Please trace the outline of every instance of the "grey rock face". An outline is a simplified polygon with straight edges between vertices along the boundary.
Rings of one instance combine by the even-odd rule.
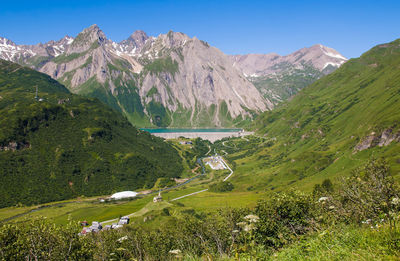
[[[290,64],[297,68],[302,68],[305,64],[310,65],[322,72],[326,67],[330,65],[337,68],[341,66],[347,59],[334,49],[318,44],[308,48],[303,48],[289,55],[283,56],[274,53],[268,54],[257,54],[235,55],[231,56],[232,61],[234,66],[244,73],[245,75],[254,77],[265,76],[269,74],[281,72],[284,67],[278,65],[283,64]]]
[[[66,51],[66,54],[78,53],[82,53],[88,50],[92,47],[97,47],[97,45],[101,46],[107,43],[107,39],[105,35],[100,29],[97,25],[93,25],[88,28],[84,29],[73,41],[69,47]]]
[[[305,87],[321,77],[332,72],[348,60],[335,50],[331,48],[318,44],[308,48],[303,48],[289,55],[283,56],[274,53],[268,54],[257,54],[235,55],[231,56],[232,65],[241,71],[246,78],[254,84],[264,97],[270,100],[275,104],[287,99],[296,93],[301,89]]]
[[[144,32],[140,30],[137,30],[127,39],[119,43],[122,52],[128,53],[132,53],[133,54],[140,51],[140,50],[144,45],[149,38],[149,36]]]
[[[104,34],[97,25],[92,25],[73,38],[67,36],[61,40],[33,46],[18,46],[8,40],[2,40],[4,47],[0,52],[8,60],[17,60],[17,55],[24,57],[22,62],[39,70],[62,82],[73,92],[86,94],[95,89],[99,92],[105,93],[103,97],[114,96],[114,98],[105,98],[105,102],[117,100],[112,106],[117,106],[124,113],[136,113],[127,111],[133,110],[126,97],[136,97],[135,92],[140,98],[133,101],[137,113],[142,114],[154,123],[159,116],[155,115],[154,106],[161,106],[167,113],[161,117],[170,117],[170,125],[179,124],[172,121],[176,118],[172,115],[177,111],[184,112],[189,125],[194,126],[208,124],[215,126],[223,126],[228,124],[220,118],[223,111],[223,118],[233,119],[239,116],[243,118],[252,117],[251,111],[259,112],[272,108],[272,103],[262,97],[257,89],[236,69],[232,67],[230,57],[224,54],[219,50],[196,38],[191,38],[182,33],[171,32],[154,37],[149,37],[142,31],[136,31],[128,39],[118,43],[108,40]],[[41,57],[41,62],[35,65],[30,59]],[[203,123],[197,121],[201,118]]]
[[[4,38],[0,38],[0,58],[27,65],[47,74],[63,83],[73,92],[96,97],[125,114],[134,123],[138,119],[156,124],[178,126],[185,124],[189,126],[232,126],[234,119],[238,117],[245,118],[251,117],[256,113],[273,108],[275,100],[256,88],[253,79],[260,75],[267,76],[272,73],[285,72],[311,64],[317,70],[323,70],[330,63],[341,64],[344,60],[332,49],[317,45],[307,49],[303,49],[289,56],[280,56],[276,54],[259,55],[229,56],[205,42],[178,32],[170,32],[154,37],[150,37],[142,31],[136,31],[127,39],[119,43],[109,40],[96,24],[84,30],[74,38],[67,36],[60,40],[36,45],[18,45]],[[291,69],[281,69],[284,65]]]
[[[242,76],[236,69],[231,66],[229,57],[216,48],[212,47],[196,38],[191,39],[187,35],[180,33],[170,32],[165,35],[161,35],[150,41],[143,47],[141,59],[156,60],[170,57],[177,65],[177,69],[176,73],[166,72],[159,74],[147,74],[143,82],[140,94],[145,95],[153,86],[157,87],[160,101],[163,105],[173,111],[177,109],[179,105],[194,112],[198,106],[205,108],[215,104],[218,110],[222,102],[225,102],[232,117],[249,114],[243,109],[246,108],[257,111],[262,111],[272,107],[270,103],[262,98],[260,94],[253,85]],[[164,92],[165,86],[169,86],[171,92]],[[218,125],[218,117],[214,122]]]
[[[396,133],[391,129],[387,129],[383,131],[381,135],[376,135],[374,132],[369,135],[365,137],[356,145],[354,149],[354,153],[377,146],[386,146],[390,145],[393,141],[400,142],[400,131],[399,129]]]

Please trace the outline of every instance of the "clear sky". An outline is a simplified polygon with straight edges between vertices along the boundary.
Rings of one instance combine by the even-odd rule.
[[[66,35],[75,36],[84,28],[96,23],[104,32],[108,38],[118,42],[129,37],[132,32],[139,29],[153,36],[173,30],[185,33],[192,37],[196,36],[229,54],[260,53],[269,53],[274,52],[284,56],[303,47],[307,47],[319,43],[334,48],[347,57],[356,57],[377,44],[391,41],[400,37],[400,0],[328,1],[288,1],[259,1],[215,0],[211,1],[193,0],[102,1],[71,0],[61,1],[0,1],[0,36],[8,38],[18,44],[33,44],[59,39]]]

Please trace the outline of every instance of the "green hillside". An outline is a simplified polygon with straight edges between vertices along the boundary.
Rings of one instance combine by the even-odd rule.
[[[152,136],[135,128],[121,115],[105,106],[96,99],[90,99],[71,94],[65,87],[44,74],[1,60],[0,65],[0,196],[0,207],[18,204],[33,204],[61,200],[83,195],[87,196],[107,194],[116,191],[152,187],[158,177],[179,177],[182,171],[181,159],[175,149],[161,139]],[[36,88],[38,89],[38,99],[34,99]]]
[[[302,64],[303,68],[300,69],[295,66],[287,63],[276,64],[275,68],[278,69],[279,68],[283,71],[276,75],[271,75],[255,77],[250,77],[249,79],[262,94],[266,98],[276,104],[285,101],[305,87],[311,84],[326,74],[330,73],[336,69],[332,65],[327,66],[326,70],[320,71],[314,67],[305,63]]]
[[[215,171],[206,166],[206,175],[181,187],[163,192],[163,202],[152,202],[152,194],[125,203],[73,202],[68,205],[64,202],[34,211],[29,207],[3,208],[2,218],[17,217],[12,221],[0,227],[0,256],[4,259],[57,259],[66,258],[81,260],[312,260],[397,260],[400,253],[400,197],[399,192],[400,142],[400,39],[389,44],[377,46],[358,59],[351,60],[334,73],[321,79],[301,91],[291,100],[273,111],[262,114],[253,125],[257,132],[251,136],[224,139],[213,144],[202,143],[196,148],[196,141],[193,149],[174,141],[182,156],[187,158],[186,169],[193,168],[191,158],[197,153],[202,154],[213,151],[222,155],[234,171],[226,184],[219,183],[228,171]],[[74,220],[108,220],[118,216],[131,213],[131,223],[122,228],[78,237],[81,227]],[[107,157],[92,149],[103,139],[107,139],[107,132],[102,132],[103,125],[85,126],[81,140],[85,148],[91,148],[90,156],[101,161]],[[18,153],[34,149],[33,140],[14,138]],[[131,155],[125,152],[125,156],[114,154],[120,161]],[[25,126],[19,133],[36,131]],[[25,214],[26,222],[20,222],[19,213]],[[51,93],[45,100],[50,105]],[[8,139],[2,146],[11,146]],[[14,161],[23,166],[16,156]],[[32,102],[38,106],[46,103]],[[56,227],[57,222],[66,225]]]
[[[310,190],[314,184],[326,178],[340,177],[348,174],[355,168],[363,164],[371,157],[386,158],[395,176],[399,176],[400,164],[400,69],[400,39],[390,43],[377,46],[364,54],[360,58],[350,60],[335,72],[322,78],[300,92],[293,99],[274,110],[260,115],[254,124],[258,136],[263,137],[264,142],[252,147],[251,150],[242,151],[231,156],[235,161],[238,170],[242,175],[236,178],[237,182],[252,185],[267,191],[289,187],[296,187]]]

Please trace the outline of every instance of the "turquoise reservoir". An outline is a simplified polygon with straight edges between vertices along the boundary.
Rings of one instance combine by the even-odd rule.
[[[149,132],[150,133],[180,133],[185,132],[183,133],[198,132],[210,133],[217,132],[238,132],[242,131],[242,129],[234,128],[197,128],[189,128],[140,128],[140,130]]]

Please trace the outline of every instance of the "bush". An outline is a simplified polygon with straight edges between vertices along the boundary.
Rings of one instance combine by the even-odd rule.
[[[332,193],[334,188],[333,189],[333,185],[330,179],[326,179],[321,183],[323,184],[316,184],[314,187],[313,191],[313,195],[318,197],[319,196],[329,193]]]
[[[260,201],[255,208],[255,213],[260,219],[256,231],[256,235],[257,241],[267,246],[278,248],[294,240],[298,236],[315,229],[314,213],[314,202],[310,196],[299,192],[291,192],[287,194],[283,193],[274,195],[269,201]]]
[[[359,169],[352,173],[352,176],[343,179],[337,193],[332,198],[332,205],[328,206],[337,214],[337,218],[345,221],[349,223],[354,222],[359,223],[366,220],[374,220],[389,219],[392,223],[392,213],[399,211],[399,189],[389,171],[389,168],[385,161],[372,159],[365,167]]]
[[[85,238],[81,238],[78,236],[79,226],[71,223],[63,227],[59,227],[42,220],[35,220],[35,221],[17,225],[9,224],[0,227],[0,260],[63,260],[83,260],[88,259],[90,255],[90,251],[84,250]]]

